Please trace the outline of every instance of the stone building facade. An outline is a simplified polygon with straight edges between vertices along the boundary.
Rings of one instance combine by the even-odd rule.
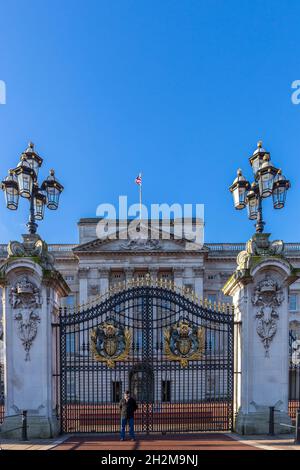
[[[151,225],[146,221],[142,221],[140,225],[140,235],[134,239],[119,239],[118,234],[130,221],[117,223],[115,240],[111,235],[107,238],[97,239],[97,225],[100,219],[94,218],[85,218],[78,221],[79,234],[79,244],[49,244],[49,251],[54,256],[56,269],[60,271],[71,290],[71,294],[63,300],[63,306],[72,306],[81,305],[105,293],[114,283],[135,278],[142,278],[148,275],[154,278],[159,278],[171,280],[179,287],[185,287],[193,291],[200,298],[205,298],[212,302],[231,302],[231,298],[224,296],[221,289],[236,267],[236,258],[239,252],[245,248],[245,243],[206,243],[200,247],[194,246],[186,239],[175,239],[172,233],[173,222],[170,229],[169,237],[165,236],[165,230],[160,228],[154,240],[151,237]],[[300,334],[300,280],[290,287],[289,310],[291,328]],[[285,255],[293,266],[300,268],[300,243],[285,243]],[[7,257],[7,244],[0,244],[0,264]]]

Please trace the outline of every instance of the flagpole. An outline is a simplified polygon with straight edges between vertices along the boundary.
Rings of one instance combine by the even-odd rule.
[[[142,219],[142,182],[139,186],[139,194],[140,210],[140,222]],[[142,176],[141,172],[140,175],[141,176]]]

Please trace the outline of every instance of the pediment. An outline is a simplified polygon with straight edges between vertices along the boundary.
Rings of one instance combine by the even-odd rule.
[[[122,252],[146,252],[175,251],[198,250],[206,251],[206,249],[191,242],[184,238],[179,239],[174,236],[174,234],[166,232],[160,229],[145,227],[141,222],[138,233],[134,230],[128,231],[125,229],[115,231],[106,236],[78,245],[73,251],[77,253],[116,251]]]

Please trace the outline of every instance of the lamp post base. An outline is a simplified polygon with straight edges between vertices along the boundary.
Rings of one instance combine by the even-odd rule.
[[[270,416],[269,407],[266,406],[255,412],[244,413],[240,411],[237,416],[235,426],[235,432],[242,435],[252,435],[269,434],[270,430]],[[291,420],[287,412],[279,411],[275,410],[274,419],[274,434],[280,434],[291,433],[292,429]]]

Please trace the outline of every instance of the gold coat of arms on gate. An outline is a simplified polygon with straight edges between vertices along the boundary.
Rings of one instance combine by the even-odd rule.
[[[119,324],[113,319],[108,319],[91,331],[91,351],[96,361],[106,362],[107,366],[114,369],[116,361],[123,361],[127,359],[130,350],[132,339],[131,331]]]
[[[199,327],[185,319],[180,319],[179,321],[164,330],[165,348],[165,354],[168,360],[179,361],[183,368],[187,367],[189,361],[201,359],[205,349],[205,331],[204,327]]]

